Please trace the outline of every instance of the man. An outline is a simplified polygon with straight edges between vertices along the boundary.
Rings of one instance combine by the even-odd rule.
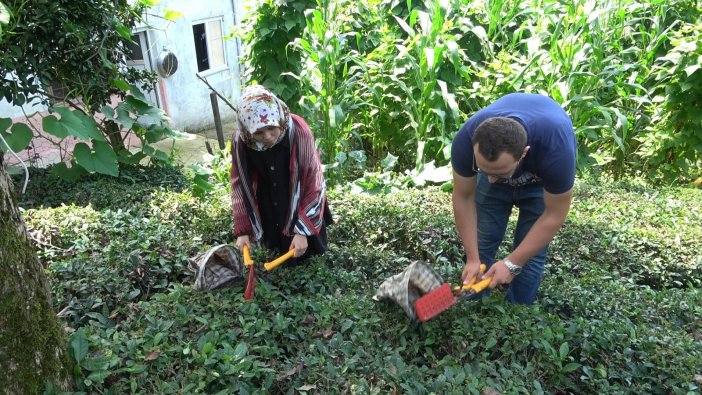
[[[502,97],[467,120],[454,139],[452,147],[452,163],[454,175],[453,208],[456,224],[467,258],[462,277],[465,282],[478,274],[481,261],[490,266],[483,278],[493,277],[489,288],[508,283],[507,299],[512,303],[533,304],[541,282],[548,245],[564,222],[571,204],[576,162],[576,143],[572,123],[568,115],[555,101],[543,95],[515,93]],[[496,251],[504,238],[509,217],[514,205],[520,209],[511,253],[495,262]]]

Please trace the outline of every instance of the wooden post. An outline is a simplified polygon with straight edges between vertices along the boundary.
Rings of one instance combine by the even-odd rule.
[[[225,149],[225,145],[223,133],[222,129],[222,125],[219,111],[217,99],[217,95],[215,92],[211,92],[210,95],[211,102],[214,119],[217,136],[218,141],[220,149]]]

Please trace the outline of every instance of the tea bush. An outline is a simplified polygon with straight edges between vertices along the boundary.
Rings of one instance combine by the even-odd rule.
[[[77,390],[86,393],[414,393],[696,393],[699,389],[702,344],[699,243],[702,191],[687,189],[653,189],[641,183],[581,183],[577,184],[574,203],[566,225],[553,242],[539,298],[533,308],[505,303],[503,288],[477,303],[461,303],[426,324],[413,324],[394,303],[370,299],[381,282],[417,259],[428,259],[447,281],[458,282],[463,259],[451,212],[450,195],[437,188],[410,189],[387,194],[354,194],[348,186],[330,191],[330,203],[337,223],[330,228],[330,252],[303,265],[260,274],[255,301],[243,301],[243,284],[213,292],[194,292],[192,275],[186,268],[188,259],[216,242],[232,243],[230,205],[223,186],[198,201],[186,192],[137,182],[128,192],[97,181],[91,189],[92,196],[114,195],[115,201],[126,206],[70,206],[33,208],[23,212],[49,277],[55,305],[71,335],[68,341],[76,363]],[[273,257],[272,251],[254,250],[258,263]],[[157,179],[158,169],[146,170],[143,180]],[[135,190],[150,192],[137,198],[122,196]],[[28,196],[34,207],[42,207],[42,197]],[[72,200],[67,196],[45,196],[53,201]]]

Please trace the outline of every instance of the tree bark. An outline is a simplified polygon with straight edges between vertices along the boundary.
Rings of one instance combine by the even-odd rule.
[[[12,183],[3,166],[3,155],[0,150],[0,394],[33,394],[42,393],[47,383],[51,383],[55,386],[67,391],[72,385],[69,367],[70,363],[66,349],[66,340],[60,323],[51,305],[49,289],[42,268],[27,234],[25,225],[16,206]]]

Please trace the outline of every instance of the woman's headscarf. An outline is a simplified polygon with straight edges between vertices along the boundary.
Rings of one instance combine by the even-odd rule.
[[[255,150],[262,151],[270,148],[261,143],[256,142],[251,135],[261,128],[269,126],[279,127],[282,132],[274,145],[281,141],[292,127],[292,119],[287,105],[266,88],[260,85],[253,85],[246,88],[242,91],[241,98],[237,109],[240,134],[242,140],[249,147]]]

